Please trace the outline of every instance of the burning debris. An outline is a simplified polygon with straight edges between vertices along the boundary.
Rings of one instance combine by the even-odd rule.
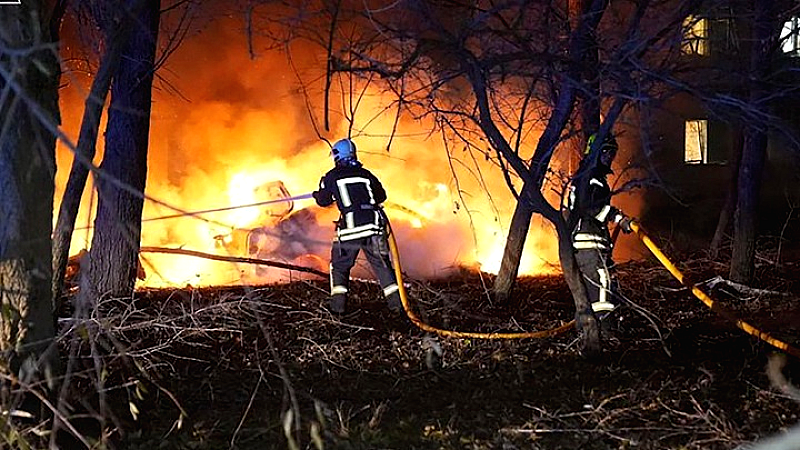
[[[316,255],[325,249],[320,242],[309,239],[312,230],[319,226],[314,212],[309,208],[305,208],[284,216],[275,226],[264,226],[250,230],[246,237],[248,246],[248,255],[261,259],[272,259],[290,261],[301,259],[307,260],[322,269],[327,265],[323,259]],[[267,268],[259,267],[255,270],[257,275],[262,275]]]
[[[325,249],[328,242],[316,239],[326,233],[319,223],[313,206],[294,211],[294,201],[285,185],[282,181],[272,181],[261,185],[253,189],[257,199],[266,203],[261,208],[254,228],[236,228],[227,233],[214,236],[216,247],[228,254],[266,260],[290,262],[320,270],[327,268],[327,262],[319,256]],[[255,276],[267,276],[271,268],[258,265],[255,269]]]

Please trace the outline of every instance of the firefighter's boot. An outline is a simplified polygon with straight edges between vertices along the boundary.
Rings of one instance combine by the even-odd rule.
[[[330,297],[329,303],[329,307],[330,311],[336,314],[344,314],[346,309],[346,303],[347,299],[345,294],[335,294]]]
[[[387,305],[389,309],[393,312],[399,313],[403,311],[403,306],[398,292],[396,292],[387,297]]]
[[[383,292],[387,303],[388,308],[393,312],[401,312],[403,308],[399,292],[399,288],[397,283],[391,283],[383,288]]]

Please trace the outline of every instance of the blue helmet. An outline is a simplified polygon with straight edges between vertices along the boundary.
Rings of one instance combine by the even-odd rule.
[[[332,147],[331,154],[336,164],[344,161],[357,161],[356,144],[348,138],[337,141]]]

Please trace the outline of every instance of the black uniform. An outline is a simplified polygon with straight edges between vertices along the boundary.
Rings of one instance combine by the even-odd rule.
[[[572,239],[576,260],[584,278],[590,302],[595,313],[606,313],[614,310],[619,303],[616,293],[615,281],[612,275],[613,262],[611,258],[613,243],[607,225],[611,221],[618,223],[626,217],[617,209],[610,205],[611,190],[605,178],[611,171],[606,165],[598,164],[576,179],[570,189],[568,203],[570,212],[578,213],[579,217],[572,234]]]
[[[332,245],[330,269],[331,295],[331,310],[338,313],[344,312],[347,298],[350,271],[354,265],[359,251],[363,250],[365,255],[381,285],[389,307],[394,310],[399,310],[401,306],[396,278],[392,267],[386,233],[386,224],[380,204],[386,200],[386,193],[380,181],[358,161],[348,160],[340,162],[321,178],[319,189],[312,194],[317,204],[324,207],[335,203],[341,213],[336,228],[336,237]]]

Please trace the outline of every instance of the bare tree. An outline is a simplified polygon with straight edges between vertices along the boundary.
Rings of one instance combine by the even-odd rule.
[[[796,71],[794,62],[780,51],[780,38],[785,22],[800,10],[793,2],[762,2],[754,0],[727,4],[725,17],[729,22],[727,26],[739,35],[740,51],[725,56],[732,64],[723,65],[710,78],[716,85],[704,86],[695,82],[688,90],[704,104],[710,114],[733,125],[730,161],[731,171],[728,191],[710,247],[712,254],[716,257],[729,227],[733,222],[732,252],[729,271],[730,279],[740,283],[749,283],[753,277],[755,246],[759,226],[757,214],[768,141],[777,136],[779,141],[796,148],[798,144],[796,125],[781,118],[775,106],[783,102],[795,103],[797,94]],[[713,46],[721,43],[712,41]]]
[[[697,11],[706,19],[711,19],[719,29],[713,39],[706,39],[712,64],[700,63],[690,71],[665,77],[668,83],[689,94],[701,104],[707,116],[731,126],[730,153],[727,158],[731,171],[727,197],[722,207],[710,249],[716,257],[732,221],[734,230],[730,268],[730,278],[739,282],[749,282],[753,275],[755,243],[758,229],[757,213],[768,140],[775,137],[786,147],[798,147],[797,126],[782,118],[775,108],[780,102],[797,103],[796,63],[781,52],[779,39],[785,22],[800,11],[795,2],[762,2],[749,0],[734,2],[707,2]]]
[[[674,54],[673,47],[685,17],[698,2],[652,1],[615,3],[613,10],[605,0],[568,1],[547,3],[520,1],[478,2],[409,0],[367,6],[359,2],[308,2],[291,18],[292,32],[284,39],[301,38],[315,42],[328,53],[328,73],[379,79],[395,97],[398,110],[418,118],[433,116],[438,128],[449,139],[461,140],[471,151],[478,151],[505,175],[507,185],[518,201],[511,223],[505,253],[495,292],[506,297],[515,279],[532,215],[538,213],[554,225],[558,238],[561,267],[574,298],[579,326],[585,333],[585,347],[593,354],[600,350],[599,334],[574,257],[570,235],[576,219],[561,211],[561,198],[567,178],[555,176],[559,171],[553,162],[568,158],[566,142],[574,136],[598,132],[600,140],[611,133],[615,123],[631,99],[642,102],[645,95],[663,85],[664,67]],[[603,105],[604,119],[600,125],[599,105]]]
[[[58,219],[53,238],[53,292],[56,300],[60,294],[63,283],[68,260],[71,240],[82,196],[90,170],[90,163],[95,155],[97,139],[101,118],[113,75],[118,69],[124,44],[136,22],[128,16],[135,13],[135,9],[130,11],[114,2],[115,8],[95,8],[94,21],[108,23],[102,27],[106,32],[106,40],[102,46],[104,53],[100,58],[100,62],[87,97],[76,149],[78,157],[74,158],[59,210]],[[91,3],[81,4],[88,7]]]
[[[107,176],[98,180],[99,197],[94,236],[88,258],[88,270],[82,278],[79,303],[94,302],[100,295],[127,296],[132,295],[137,273],[143,203],[147,169],[147,154],[149,138],[152,82],[154,75],[160,12],[160,0],[144,0],[141,10],[128,20],[135,20],[129,39],[124,42],[121,59],[113,76],[106,137],[105,153],[100,168]],[[113,29],[105,29],[106,35],[113,35]],[[131,0],[125,3],[130,7],[137,0]],[[115,25],[106,23],[110,27]]]
[[[733,282],[750,283],[753,274],[756,235],[758,198],[766,155],[767,141],[767,126],[761,119],[747,122],[744,129],[744,141],[738,175],[737,190],[737,205],[734,217],[734,237],[730,268],[730,277]],[[748,105],[756,116],[768,115],[768,97],[771,93],[764,86],[770,71],[770,60],[777,49],[781,23],[777,21],[774,2],[767,0],[753,0],[752,5],[754,16],[754,34],[753,44],[750,49],[750,61],[748,81]]]
[[[597,22],[589,30],[580,30],[580,26],[585,23],[586,14],[593,14],[598,23],[603,11],[591,11],[592,2],[587,0],[573,0],[567,3],[568,9],[566,13],[569,20],[569,29],[574,41],[570,48],[574,56],[573,67],[577,68],[568,78],[571,83],[577,83],[575,89],[565,89],[560,92],[568,98],[572,96],[572,102],[569,106],[578,105],[577,117],[573,118],[581,132],[580,147],[584,146],[590,135],[598,131],[600,124],[600,94],[598,66]],[[533,213],[542,211],[541,206],[535,209],[531,207],[530,202],[518,202],[512,218],[500,268],[493,287],[494,297],[503,302],[509,297],[517,276],[526,238]],[[542,186],[543,179],[537,183],[539,191]],[[569,110],[568,117],[573,114]],[[566,101],[560,104],[566,105]],[[559,247],[561,253],[561,241]]]
[[[0,210],[0,286],[0,348],[3,371],[21,384],[34,387],[44,379],[53,388],[58,370],[58,356],[54,343],[54,320],[50,285],[52,272],[51,241],[55,168],[55,131],[60,121],[58,102],[58,84],[60,73],[56,30],[60,19],[59,3],[30,0],[16,5],[0,5],[0,116],[3,120],[0,137]],[[4,382],[3,391],[8,392],[9,384]],[[28,411],[38,416],[40,411]]]

